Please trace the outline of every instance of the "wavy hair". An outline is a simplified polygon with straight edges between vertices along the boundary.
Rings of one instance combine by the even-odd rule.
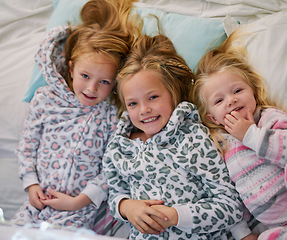
[[[229,71],[241,77],[252,88],[257,105],[264,108],[271,107],[276,107],[276,103],[271,100],[266,90],[264,80],[253,68],[249,63],[247,51],[243,46],[236,44],[232,44],[243,35],[236,31],[230,35],[222,45],[206,54],[200,61],[195,76],[195,84],[193,89],[190,93],[190,99],[196,104],[203,123],[208,127],[213,138],[222,153],[224,153],[223,149],[219,145],[218,139],[219,140],[224,142],[223,138],[218,132],[226,132],[223,126],[217,125],[207,118],[208,111],[206,99],[204,97],[202,91],[203,86],[208,82],[211,75],[218,72]]]
[[[117,77],[117,90],[119,97],[119,101],[117,105],[119,110],[118,115],[119,117],[126,108],[121,89],[123,82],[142,70],[149,70],[159,72],[165,81],[163,83],[172,95],[174,102],[174,106],[177,106],[181,101],[188,100],[188,94],[190,90],[193,74],[182,57],[177,54],[172,42],[169,38],[161,34],[152,37],[147,35],[142,35],[135,43],[132,47],[131,51],[123,68],[119,73]]]
[[[74,29],[70,28],[71,32],[66,42],[65,49],[65,56],[67,71],[66,80],[69,87],[73,90],[70,72],[69,60],[74,65],[82,54],[86,54],[93,55],[99,53],[103,54],[111,59],[119,70],[122,66],[125,58],[129,51],[131,46],[136,38],[141,34],[141,22],[138,23],[136,17],[132,18],[130,14],[132,7],[133,0],[89,0],[83,7],[80,14],[83,23]]]

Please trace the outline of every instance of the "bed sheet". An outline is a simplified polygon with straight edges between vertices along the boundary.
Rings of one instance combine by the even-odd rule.
[[[27,90],[34,62],[34,55],[43,36],[50,16],[53,10],[53,0],[35,0],[31,1],[15,0],[0,0],[0,7],[0,74],[0,148],[0,207],[4,209],[5,217],[9,220],[15,213],[15,211],[23,201],[26,196],[23,190],[22,185],[17,175],[18,163],[15,154],[15,148],[16,148],[23,121],[27,108],[27,104],[22,102],[22,98]]]
[[[201,17],[221,19],[225,18],[226,15],[229,15],[237,19],[242,24],[250,23],[255,21],[261,18],[278,12],[283,10],[287,8],[287,2],[284,0],[241,0],[173,0],[139,0],[135,5],[142,7],[152,7],[156,8],[170,12],[174,12],[188,15]]]

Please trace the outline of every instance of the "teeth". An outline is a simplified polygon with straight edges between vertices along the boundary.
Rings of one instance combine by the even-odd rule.
[[[157,119],[157,117],[152,117],[154,118],[150,118],[146,120],[143,120],[144,124],[145,123],[151,122]]]
[[[237,111],[243,108],[244,107],[239,107],[235,109],[230,112],[231,113],[233,111]]]

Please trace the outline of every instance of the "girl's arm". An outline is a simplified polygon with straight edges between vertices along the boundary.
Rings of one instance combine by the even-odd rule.
[[[130,191],[129,187],[128,180],[119,173],[111,158],[112,151],[108,148],[114,148],[113,143],[112,142],[107,149],[103,159],[103,168],[107,181],[109,188],[109,203],[111,210],[112,215],[117,218],[123,221],[127,220],[137,228],[140,232],[150,234],[159,234],[160,231],[163,231],[163,227],[159,225],[156,221],[154,221],[150,215],[157,216],[162,219],[166,220],[166,216],[162,213],[158,211],[151,208],[152,204],[162,204],[164,201],[156,200],[135,200],[131,199],[130,195]]]
[[[270,109],[264,115],[264,111],[262,117],[264,118],[259,121],[258,128],[256,125],[252,125],[248,130],[244,138],[242,143],[256,152],[257,156],[267,159],[273,163],[279,165],[284,169],[287,163],[287,158],[283,157],[287,155],[287,148],[284,146],[287,146],[287,114],[281,111]]]
[[[190,160],[184,168],[189,169],[190,173],[197,181],[198,189],[195,189],[195,193],[199,192],[200,194],[198,198],[192,198],[190,204],[173,206],[177,209],[179,215],[179,219],[177,227],[189,233],[195,231],[198,233],[206,233],[215,232],[221,229],[225,229],[229,230],[234,225],[242,220],[243,214],[242,204],[238,194],[229,176],[227,167],[224,163],[223,158],[219,153],[211,137],[210,137],[208,129],[203,124],[191,124],[190,142],[189,147],[190,151],[188,154]]]
[[[37,150],[38,150],[42,133],[42,123],[40,118],[41,114],[38,107],[39,105],[39,99],[41,95],[36,93],[34,98],[31,100],[26,117],[24,121],[23,127],[18,146],[16,150],[16,154],[18,158],[19,162],[19,178],[23,181],[23,185],[24,189],[28,190],[27,187],[35,184],[39,184],[36,167],[37,165]]]
[[[100,207],[103,201],[107,200],[107,181],[102,172],[101,171],[94,179],[89,180],[85,188],[78,196],[74,197],[58,192],[54,191],[50,189],[47,190],[51,197],[47,200],[42,202],[58,210],[67,210],[72,211],[79,210],[87,205],[92,203],[98,208]],[[103,141],[103,149],[105,149],[109,140],[117,125],[117,117],[116,119],[117,111],[114,106],[107,106],[105,110],[106,112],[107,133],[107,137]],[[100,163],[100,169],[103,169],[102,163]],[[66,203],[69,202],[69,204]]]

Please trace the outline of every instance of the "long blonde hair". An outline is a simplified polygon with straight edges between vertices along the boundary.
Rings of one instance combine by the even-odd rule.
[[[131,46],[136,38],[141,34],[141,22],[136,22],[136,18],[131,18],[130,14],[132,7],[132,0],[89,0],[83,7],[80,14],[81,15],[82,23],[73,30],[71,28],[71,33],[66,41],[65,50],[66,68],[67,66],[66,79],[69,87],[73,90],[72,82],[73,80],[70,74],[69,60],[74,65],[80,56],[84,54],[90,54],[91,56],[95,54],[102,53],[111,59],[118,69],[122,67],[123,61],[129,51]]]
[[[160,34],[153,37],[146,35],[141,36],[139,38],[131,49],[131,51],[123,68],[117,76],[117,90],[119,97],[119,104],[117,104],[119,110],[118,115],[119,117],[126,108],[124,100],[121,90],[122,83],[133,75],[142,70],[151,70],[160,73],[164,80],[163,84],[164,84],[171,94],[174,100],[174,106],[178,105],[181,101],[188,100],[188,96],[193,78],[193,74],[182,57],[178,55],[170,39],[163,35]]]
[[[218,141],[224,141],[223,137],[221,136],[219,132],[226,132],[223,126],[217,125],[207,118],[208,109],[206,100],[203,95],[202,90],[203,86],[209,81],[211,74],[224,71],[230,71],[239,76],[252,88],[257,105],[257,106],[265,108],[270,107],[276,107],[276,103],[271,100],[266,90],[264,80],[253,68],[249,63],[247,51],[242,45],[233,45],[232,43],[237,40],[242,36],[240,32],[235,31],[234,33],[230,35],[222,45],[215,49],[209,52],[200,60],[197,71],[195,75],[195,84],[193,90],[190,95],[191,100],[196,104],[203,123],[208,127],[213,138],[222,153],[224,153],[223,148],[221,148]]]

